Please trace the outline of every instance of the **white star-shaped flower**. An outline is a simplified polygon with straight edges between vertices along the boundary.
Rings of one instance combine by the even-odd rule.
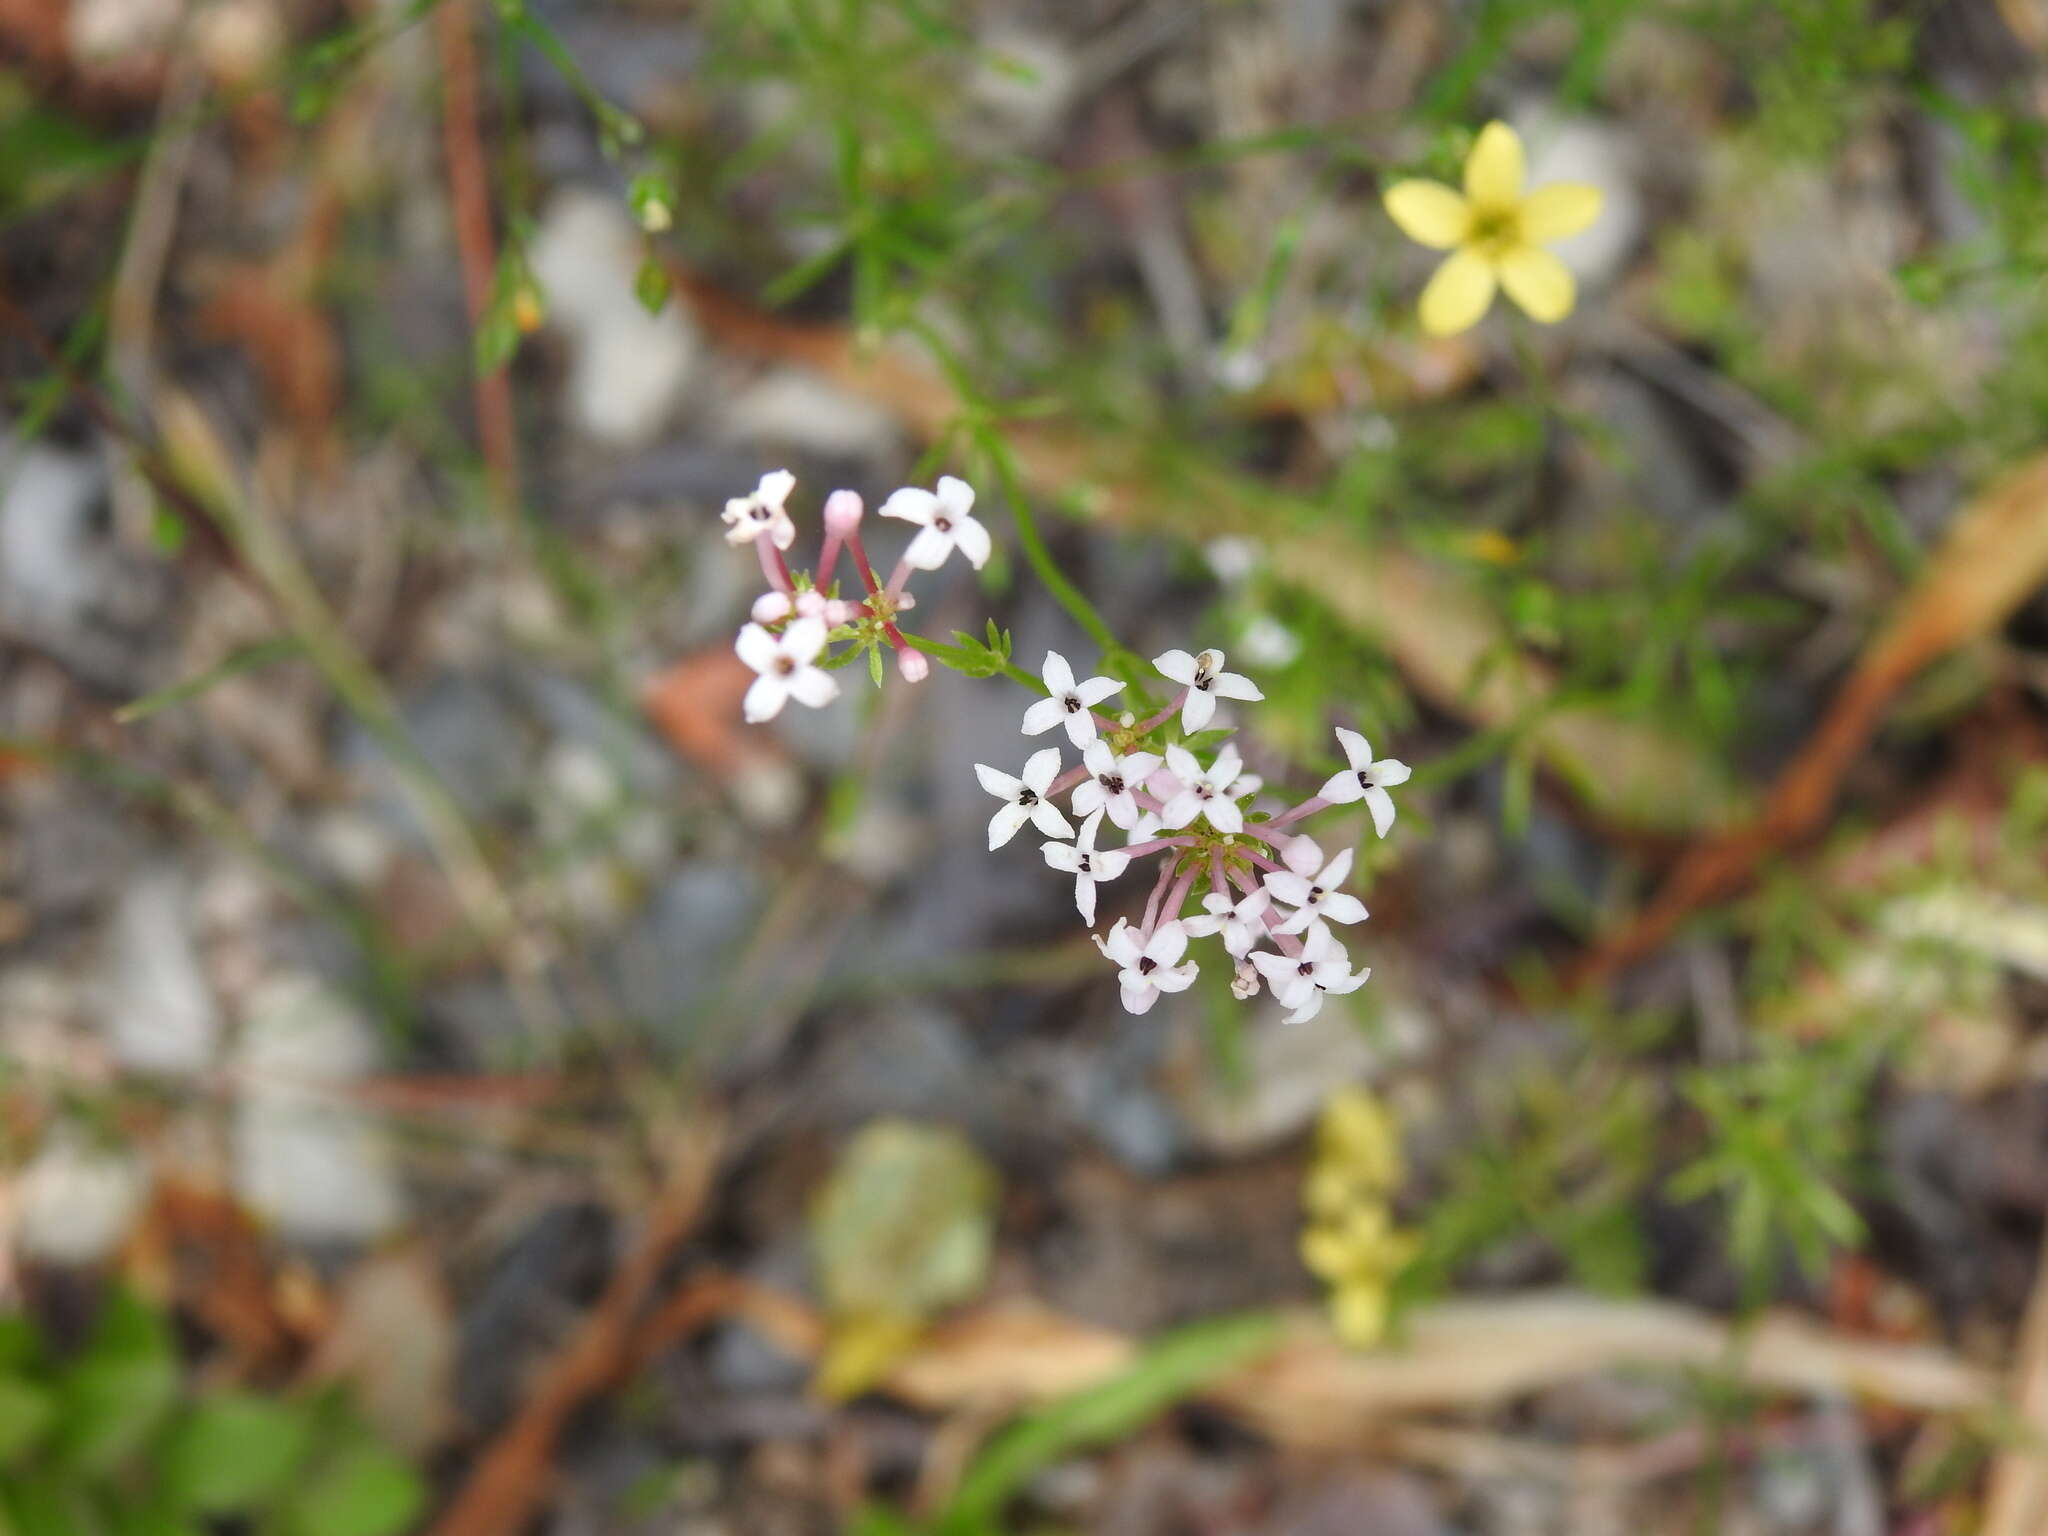
[[[777,549],[786,551],[795,541],[796,530],[785,510],[785,503],[795,484],[795,476],[786,469],[764,474],[751,496],[728,499],[721,517],[727,525],[726,540],[735,545],[749,543],[766,534]]]
[[[1074,875],[1077,908],[1085,924],[1092,927],[1096,908],[1095,886],[1098,881],[1113,879],[1122,874],[1131,862],[1129,856],[1118,850],[1096,850],[1095,839],[1104,814],[1099,809],[1085,820],[1075,843],[1047,842],[1041,847],[1048,866]]]
[[[989,822],[989,850],[1001,848],[1028,820],[1048,837],[1073,837],[1075,829],[1044,795],[1060,771],[1060,750],[1049,747],[1034,753],[1025,764],[1021,777],[1008,775],[981,763],[974,766],[983,789],[1005,802]]]
[[[1042,667],[1042,677],[1050,696],[1031,705],[1023,715],[1022,734],[1037,735],[1063,723],[1073,744],[1082,748],[1096,739],[1097,729],[1091,708],[1126,686],[1122,682],[1102,675],[1077,682],[1067,661],[1060,653],[1048,651]]]
[[[749,723],[759,723],[777,715],[791,696],[811,708],[821,707],[839,694],[838,682],[830,675],[813,664],[826,643],[827,629],[822,620],[814,617],[800,617],[791,621],[778,637],[754,622],[741,627],[734,647],[741,660],[759,674],[743,698],[743,716]]]
[[[1213,891],[1203,897],[1204,913],[1184,919],[1183,923],[1189,935],[1199,937],[1220,933],[1226,950],[1235,959],[1243,960],[1267,931],[1264,915],[1270,905],[1271,897],[1265,889],[1256,889],[1233,904],[1228,896]]]
[[[1227,742],[1211,767],[1205,772],[1193,755],[1180,745],[1169,745],[1165,750],[1167,766],[1181,786],[1163,807],[1160,816],[1164,827],[1177,830],[1188,825],[1199,815],[1220,833],[1240,833],[1244,826],[1242,810],[1226,792],[1241,772],[1242,764],[1233,745]]]
[[[1181,963],[1189,941],[1180,921],[1161,922],[1147,940],[1120,918],[1105,938],[1098,936],[1095,941],[1103,954],[1118,965],[1122,1004],[1131,1014],[1142,1014],[1149,1010],[1161,992],[1180,992],[1193,984],[1199,970],[1194,962]]]
[[[1301,1024],[1319,1013],[1325,994],[1355,992],[1371,974],[1368,967],[1352,972],[1343,946],[1334,939],[1327,925],[1313,922],[1304,937],[1300,954],[1295,956],[1259,951],[1250,956],[1281,1005],[1292,1010],[1284,1022]]]
[[[1239,674],[1221,671],[1226,656],[1221,650],[1208,649],[1196,655],[1174,648],[1154,658],[1154,666],[1162,675],[1188,689],[1181,711],[1182,730],[1190,734],[1205,728],[1213,717],[1218,697],[1250,701],[1263,700],[1263,693],[1251,680]]]
[[[1289,869],[1264,875],[1262,884],[1275,900],[1297,908],[1275,931],[1284,934],[1300,933],[1319,918],[1344,925],[1363,921],[1370,915],[1361,900],[1340,890],[1353,865],[1354,851],[1346,848],[1324,866],[1319,847],[1306,836],[1292,839],[1281,856]]]
[[[991,554],[993,540],[983,524],[971,516],[976,494],[967,483],[952,476],[941,476],[935,492],[909,486],[893,492],[879,508],[880,515],[904,520],[921,526],[902,558],[914,569],[935,570],[943,565],[956,545],[977,570],[983,566]]]
[[[1082,757],[1090,776],[1075,786],[1070,803],[1074,813],[1084,816],[1104,808],[1111,822],[1128,833],[1137,827],[1143,814],[1134,793],[1162,765],[1159,755],[1137,751],[1118,756],[1099,738],[1088,743]]]
[[[1329,778],[1320,790],[1321,798],[1340,805],[1364,799],[1370,812],[1377,834],[1383,838],[1396,820],[1396,808],[1386,789],[1407,782],[1412,769],[1397,760],[1389,759],[1374,760],[1368,742],[1361,734],[1339,727],[1336,732],[1350,767]]]

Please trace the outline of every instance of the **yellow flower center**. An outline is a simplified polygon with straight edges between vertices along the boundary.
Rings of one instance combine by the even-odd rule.
[[[1496,259],[1524,243],[1519,206],[1473,209],[1466,243],[1490,259]]]

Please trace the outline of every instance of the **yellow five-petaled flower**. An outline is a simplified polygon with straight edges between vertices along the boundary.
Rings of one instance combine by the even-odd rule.
[[[1543,245],[1581,232],[1597,219],[1603,199],[1599,188],[1583,183],[1556,182],[1525,193],[1525,154],[1518,134],[1497,120],[1482,129],[1464,165],[1463,194],[1439,182],[1412,178],[1388,187],[1383,199],[1390,216],[1408,236],[1427,247],[1454,251],[1426,285],[1419,304],[1422,327],[1432,335],[1449,336],[1471,327],[1487,312],[1498,285],[1532,318],[1549,324],[1569,315],[1575,300],[1575,282],[1564,264]]]

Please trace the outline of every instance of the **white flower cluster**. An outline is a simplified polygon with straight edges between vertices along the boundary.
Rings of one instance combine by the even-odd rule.
[[[1351,992],[1364,983],[1370,968],[1354,969],[1330,926],[1360,923],[1369,915],[1360,899],[1341,890],[1354,862],[1349,848],[1330,857],[1294,824],[1328,807],[1364,801],[1378,835],[1385,837],[1397,814],[1388,790],[1408,780],[1410,769],[1394,759],[1375,759],[1364,737],[1341,727],[1336,733],[1348,765],[1306,801],[1265,814],[1245,807],[1263,789],[1228,740],[1205,765],[1184,740],[1209,726],[1220,698],[1257,702],[1264,695],[1248,678],[1223,670],[1223,653],[1170,650],[1153,663],[1180,690],[1162,711],[1140,723],[1128,712],[1113,720],[1095,710],[1126,686],[1104,675],[1078,681],[1065,657],[1049,651],[1041,672],[1047,695],[1023,714],[1022,733],[1037,736],[1062,726],[1082,760],[1064,771],[1057,746],[1034,752],[1017,776],[977,763],[982,788],[1002,802],[989,822],[989,847],[1001,848],[1028,822],[1042,834],[1046,864],[1074,878],[1077,910],[1094,927],[1099,883],[1119,879],[1141,858],[1158,855],[1160,868],[1139,924],[1121,916],[1096,945],[1117,967],[1123,1005],[1133,1014],[1146,1012],[1162,994],[1191,986],[1199,968],[1187,955],[1191,938],[1218,937],[1233,967],[1232,991],[1242,1001],[1268,988],[1296,1023],[1315,1016],[1327,994]],[[1097,846],[1105,819],[1125,834],[1120,849]],[[1183,742],[1154,741],[1176,718]],[[1195,913],[1183,910],[1200,885],[1205,887]],[[1063,794],[1079,831],[1054,801]]]
[[[791,698],[814,709],[830,702],[840,691],[836,679],[820,663],[835,638],[894,651],[900,676],[914,684],[929,675],[929,662],[898,629],[894,616],[916,605],[904,588],[912,570],[935,571],[958,549],[977,570],[988,560],[992,547],[989,531],[972,515],[975,493],[963,480],[941,476],[935,492],[907,486],[892,493],[879,508],[880,515],[909,522],[919,529],[886,584],[877,580],[860,538],[863,502],[852,490],[834,490],[823,507],[824,534],[817,566],[810,572],[792,572],[785,556],[796,540],[796,527],[785,506],[797,482],[788,470],[764,474],[752,495],[729,499],[722,515],[729,544],[753,544],[770,587],[752,605],[751,620],[738,634],[735,652],[757,675],[743,700],[743,715],[751,724],[774,718]],[[838,598],[833,575],[842,549],[851,555],[866,595],[860,600]]]

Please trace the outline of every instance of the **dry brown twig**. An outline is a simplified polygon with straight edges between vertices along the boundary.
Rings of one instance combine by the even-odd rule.
[[[641,1237],[566,1346],[554,1356],[513,1420],[480,1456],[453,1501],[432,1528],[433,1536],[500,1536],[520,1530],[547,1491],[557,1443],[571,1415],[620,1381],[642,1357],[643,1313],[666,1262],[703,1216],[720,1156],[722,1133],[714,1123],[702,1122],[686,1129],[677,1139],[666,1181],[654,1202]]]
[[[1693,913],[1744,888],[1767,859],[1803,840],[1823,825],[1848,770],[1866,747],[1898,692],[1929,663],[2000,626],[2048,574],[2048,454],[2044,452],[1994,483],[1958,513],[1943,544],[1884,629],[1874,637],[1804,746],[1775,782],[1762,814],[1747,826],[1697,845],[1683,857],[1645,910],[1586,953],[1566,975],[1574,991],[1598,986],[1666,941]]]
[[[481,142],[472,10],[469,0],[446,0],[435,9],[434,30],[442,66],[444,147],[448,164],[452,212],[472,333],[480,330],[491,303],[496,261],[490,215],[488,172]],[[508,522],[515,513],[519,491],[517,436],[507,365],[502,363],[476,376],[475,399],[479,440],[490,483],[495,512]]]

